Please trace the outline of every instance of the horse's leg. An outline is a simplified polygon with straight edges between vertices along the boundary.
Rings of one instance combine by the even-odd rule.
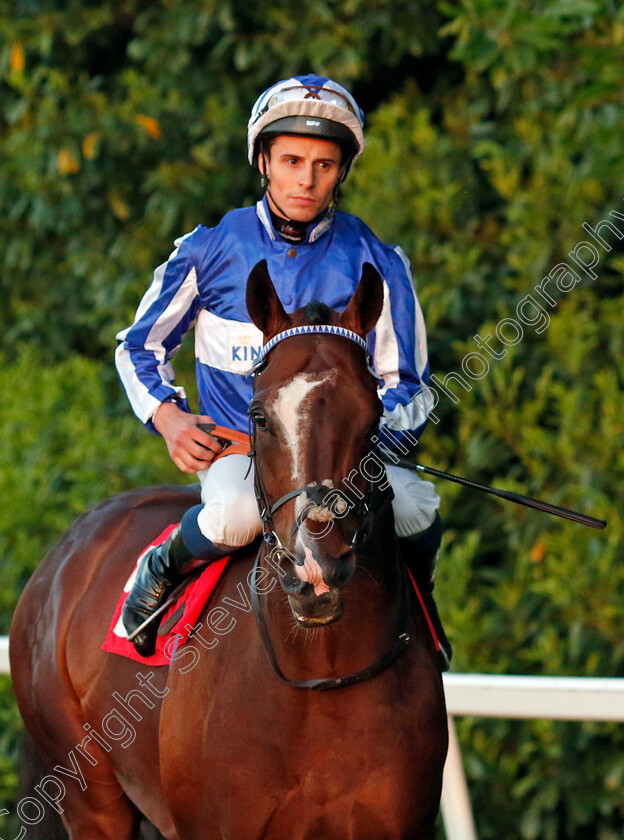
[[[15,611],[11,629],[11,670],[16,698],[27,729],[42,756],[50,811],[63,808],[61,816],[72,840],[137,840],[142,810],[153,821],[168,840],[177,840],[161,795],[158,743],[158,718],[161,708],[136,688],[137,664],[100,650],[119,593],[138,554],[166,523],[179,521],[185,510],[199,499],[195,491],[155,488],[145,491],[124,494],[103,503],[76,521],[42,562],[30,580]],[[98,733],[94,724],[116,711],[121,721],[124,717],[112,705],[112,689],[119,691],[122,699],[131,691],[142,698],[145,708],[137,720],[146,719],[131,751],[114,733],[115,723],[111,722],[110,743]],[[164,696],[164,682],[153,696]]]
[[[85,733],[77,719],[74,731],[64,722],[53,732],[53,741],[49,738],[39,742],[43,765],[47,771],[37,782],[52,799],[58,799],[57,806],[63,810],[61,818],[71,840],[138,840],[141,815],[123,791],[116,778],[104,752],[89,743],[85,750],[97,764],[93,767],[77,749],[83,739]],[[28,829],[28,836],[34,840],[39,840],[35,829]],[[40,835],[40,840],[50,840],[47,836]],[[53,776],[58,782],[48,781]]]
[[[49,656],[44,659],[40,683],[46,684],[44,693],[34,678],[27,659],[15,660],[13,676],[23,718],[40,758],[37,768],[40,778],[34,781],[33,796],[46,802],[50,809],[62,809],[61,818],[71,840],[137,840],[141,815],[125,794],[116,778],[106,752],[93,740],[89,740],[84,728],[85,721],[75,697],[69,697],[58,671],[51,672],[50,663],[53,657]],[[28,829],[28,838],[49,840],[36,826]],[[32,768],[30,773],[32,785],[33,772]]]

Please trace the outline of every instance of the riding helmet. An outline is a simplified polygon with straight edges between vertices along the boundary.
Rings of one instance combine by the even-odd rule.
[[[340,145],[348,162],[347,166],[362,153],[364,147],[363,126],[364,114],[347,89],[326,77],[310,74],[280,81],[264,92],[254,104],[248,126],[248,156],[250,164],[256,166],[260,150],[260,139],[286,134],[312,136],[334,141]]]

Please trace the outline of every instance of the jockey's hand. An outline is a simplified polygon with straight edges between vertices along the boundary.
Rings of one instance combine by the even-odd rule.
[[[202,415],[192,415],[180,409],[172,402],[164,402],[153,417],[154,428],[161,434],[165,441],[171,458],[178,468],[184,473],[193,474],[208,467],[215,456],[221,451],[222,447],[216,439],[199,428],[198,423],[211,423],[215,422],[208,416]]]

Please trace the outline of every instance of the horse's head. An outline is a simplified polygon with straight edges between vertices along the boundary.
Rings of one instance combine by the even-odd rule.
[[[372,439],[382,411],[375,376],[371,373],[363,340],[379,319],[383,303],[382,278],[371,264],[365,264],[359,286],[342,314],[316,301],[288,315],[284,310],[267,271],[265,260],[253,268],[247,284],[247,307],[252,320],[264,334],[265,354],[257,370],[250,412],[254,434],[256,485],[267,539],[280,559],[281,582],[300,625],[309,626],[330,623],[342,615],[341,589],[354,572],[356,543],[360,543],[385,483],[385,472],[373,449]],[[302,333],[294,328],[306,325],[331,325],[334,331]]]

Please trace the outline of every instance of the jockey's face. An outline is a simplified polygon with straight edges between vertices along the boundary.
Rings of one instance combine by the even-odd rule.
[[[332,199],[334,188],[344,177],[341,149],[335,142],[312,137],[280,135],[272,143],[269,152],[259,160],[260,170],[269,178],[269,192],[268,199],[271,209],[277,214],[299,222],[309,222],[328,207]]]

